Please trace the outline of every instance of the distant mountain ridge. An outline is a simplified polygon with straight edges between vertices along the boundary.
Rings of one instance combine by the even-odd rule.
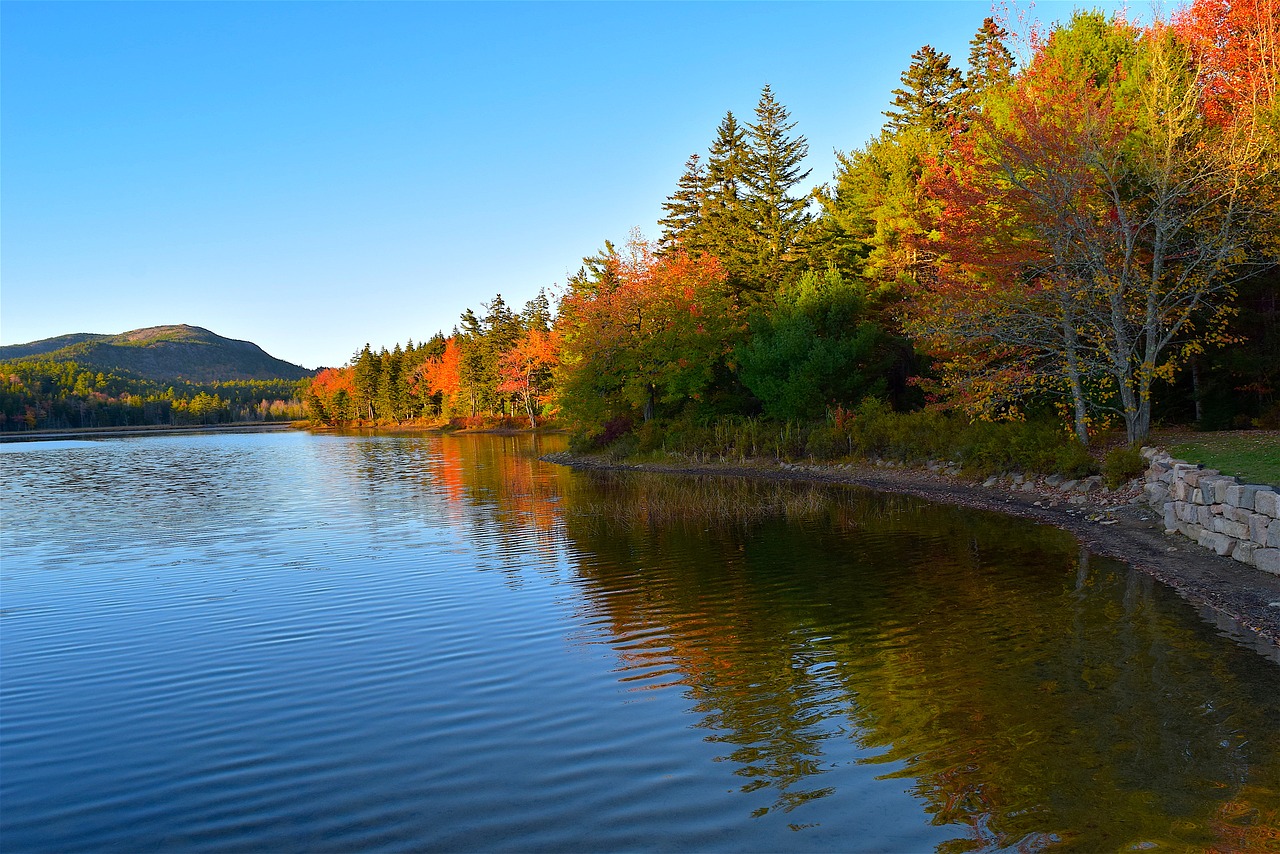
[[[0,361],[45,360],[75,362],[83,367],[101,371],[126,372],[146,379],[163,382],[182,380],[199,383],[238,380],[296,380],[313,375],[313,371],[271,356],[252,342],[226,338],[200,327],[180,324],[137,329],[116,335],[73,333],[24,344],[0,346]]]

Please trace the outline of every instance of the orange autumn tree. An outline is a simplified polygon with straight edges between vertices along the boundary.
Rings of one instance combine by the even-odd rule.
[[[461,352],[456,335],[446,339],[443,351],[439,356],[429,358],[419,365],[410,380],[410,391],[416,397],[428,401],[438,395],[439,414],[446,415],[452,411],[462,385],[461,376]]]
[[[1250,200],[1276,170],[1255,138],[1224,132],[1206,119],[1206,90],[1191,52],[1169,27],[1159,25],[1143,30],[1093,14],[1080,14],[1038,46],[1032,62],[1004,91],[989,99],[967,134],[956,139],[945,165],[931,174],[931,192],[945,204],[937,248],[943,252],[943,282],[920,297],[910,326],[915,335],[947,359],[945,376],[968,391],[1015,398],[1024,390],[1060,388],[1069,394],[1076,435],[1085,442],[1091,413],[1119,415],[1130,442],[1143,441],[1150,429],[1153,386],[1173,373],[1186,356],[1212,338],[1231,309],[1234,282],[1248,256],[1258,221],[1247,214]]]
[[[552,332],[534,325],[522,333],[512,348],[499,357],[499,392],[513,394],[522,405],[529,419],[531,428],[537,428],[536,412],[548,396],[551,388],[552,371],[558,362],[556,335]]]
[[[743,315],[728,285],[725,271],[713,255],[692,256],[678,249],[656,256],[653,245],[634,235],[625,254],[608,253],[594,277],[577,279],[562,300],[555,328],[562,341],[560,368],[557,373],[562,407],[580,431],[591,432],[614,420],[654,419],[661,406],[673,413],[702,398],[746,330]]]
[[[1190,47],[1197,61],[1204,114],[1214,124],[1227,125],[1250,119],[1275,109],[1280,81],[1280,0],[1196,0],[1192,4],[1174,15],[1173,25],[1181,39]]]
[[[936,165],[926,176],[927,193],[944,204],[938,232],[929,247],[940,253],[938,282],[918,291],[906,328],[924,348],[940,358],[942,392],[973,415],[989,418],[1020,415],[1019,403],[1029,395],[1061,393],[1070,401],[1074,431],[1080,442],[1088,442],[1089,410],[1085,387],[1098,370],[1080,334],[1086,287],[1077,275],[1073,255],[1077,240],[1107,209],[1089,148],[1115,152],[1124,138],[1123,122],[1116,110],[1118,80],[1104,68],[1091,73],[1079,61],[1048,54],[1043,47],[1013,84],[989,95],[983,113],[972,118],[968,132],[955,137],[944,165]],[[1116,32],[1111,52],[1123,51],[1136,34]]]
[[[356,418],[356,391],[353,367],[325,369],[312,379],[307,395],[307,405],[313,420],[329,424],[348,422]]]

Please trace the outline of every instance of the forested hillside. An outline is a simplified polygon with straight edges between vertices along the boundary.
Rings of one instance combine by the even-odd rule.
[[[161,382],[177,380],[196,382],[270,380],[299,380],[314,373],[302,367],[273,357],[251,342],[225,338],[202,328],[185,325],[170,325],[135,330],[116,335],[72,334],[25,344],[0,347],[0,363],[37,357],[44,361],[73,362],[88,370],[127,372],[143,379]]]
[[[304,416],[301,400],[309,370],[272,357],[250,342],[224,338],[202,328],[179,325],[147,328],[116,335],[73,334],[20,345],[0,347],[0,430],[44,429],[298,419]]]

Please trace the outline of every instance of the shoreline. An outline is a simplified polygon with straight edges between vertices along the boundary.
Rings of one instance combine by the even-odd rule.
[[[1016,492],[1002,485],[988,487],[956,477],[910,468],[880,468],[866,464],[806,465],[754,461],[745,463],[624,463],[562,451],[541,457],[544,461],[584,470],[633,471],[680,475],[719,475],[772,480],[838,484],[913,496],[930,501],[1000,513],[1052,525],[1072,534],[1095,555],[1119,560],[1167,585],[1198,609],[1204,618],[1225,633],[1280,665],[1280,578],[1218,555],[1181,536],[1165,534],[1162,514],[1144,503],[1127,503],[1133,492],[1089,496],[1086,504],[1071,504],[1062,493],[1048,487]]]
[[[12,443],[28,441],[47,441],[86,438],[98,438],[205,433],[214,432],[257,432],[293,429],[293,422],[240,422],[236,423],[201,425],[147,425],[97,428],[71,428],[55,430],[24,431],[0,433],[0,443]]]

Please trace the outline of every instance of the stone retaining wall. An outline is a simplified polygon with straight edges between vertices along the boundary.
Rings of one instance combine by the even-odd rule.
[[[1143,448],[1142,454],[1149,464],[1145,474],[1144,498],[1155,508],[1163,510],[1166,533],[1177,532],[1216,552],[1270,573],[1280,575],[1280,496],[1274,487],[1240,483],[1238,479],[1198,465],[1175,459],[1159,449]]]

